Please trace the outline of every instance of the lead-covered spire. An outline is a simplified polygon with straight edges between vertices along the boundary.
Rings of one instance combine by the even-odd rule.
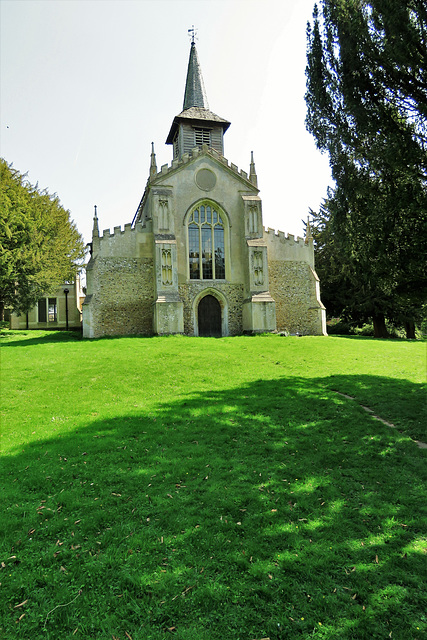
[[[183,111],[192,107],[197,107],[205,109],[209,109],[208,101],[205,89],[200,65],[196,48],[194,41],[192,41],[188,66],[183,107]]]

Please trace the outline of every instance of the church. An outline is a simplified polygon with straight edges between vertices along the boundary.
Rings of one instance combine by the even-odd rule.
[[[90,260],[87,266],[87,292],[83,305],[83,336],[89,338],[116,335],[163,335],[180,333],[191,336],[228,336],[275,331],[301,335],[326,335],[325,310],[320,299],[319,281],[314,268],[314,249],[309,224],[304,239],[265,228],[254,160],[252,153],[248,174],[226,159],[224,153],[224,137],[231,123],[212,112],[209,107],[193,35],[190,51],[182,111],[173,120],[165,143],[172,147],[173,161],[158,170],[153,144],[147,185],[132,222],[100,233],[96,209],[94,218]]]

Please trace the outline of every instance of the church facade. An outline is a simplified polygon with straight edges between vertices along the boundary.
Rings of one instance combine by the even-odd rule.
[[[259,332],[284,331],[297,334],[326,335],[325,310],[320,300],[319,282],[314,269],[314,249],[309,224],[305,239],[264,228],[255,166],[252,155],[248,174],[224,158],[224,135],[231,123],[209,110],[196,49],[193,38],[188,66],[183,109],[174,119],[166,141],[173,149],[173,161],[158,171],[153,147],[148,181],[133,222],[100,234],[95,210],[90,260],[87,267],[87,293],[83,306],[83,336],[92,338],[109,335],[154,334],[162,335],[176,333],[199,336],[223,336]]]

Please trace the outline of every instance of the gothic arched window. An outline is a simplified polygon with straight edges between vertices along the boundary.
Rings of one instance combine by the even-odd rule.
[[[189,265],[190,279],[225,279],[225,256],[224,233],[224,224],[223,219],[213,204],[207,203],[203,203],[198,205],[191,213],[188,220],[189,260]]]

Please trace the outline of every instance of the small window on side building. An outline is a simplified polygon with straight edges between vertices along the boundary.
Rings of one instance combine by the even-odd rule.
[[[46,304],[46,300],[45,298],[38,300],[38,322],[42,323],[47,322]]]
[[[49,298],[48,301],[48,321],[51,322],[57,322],[57,302],[56,298]]]

